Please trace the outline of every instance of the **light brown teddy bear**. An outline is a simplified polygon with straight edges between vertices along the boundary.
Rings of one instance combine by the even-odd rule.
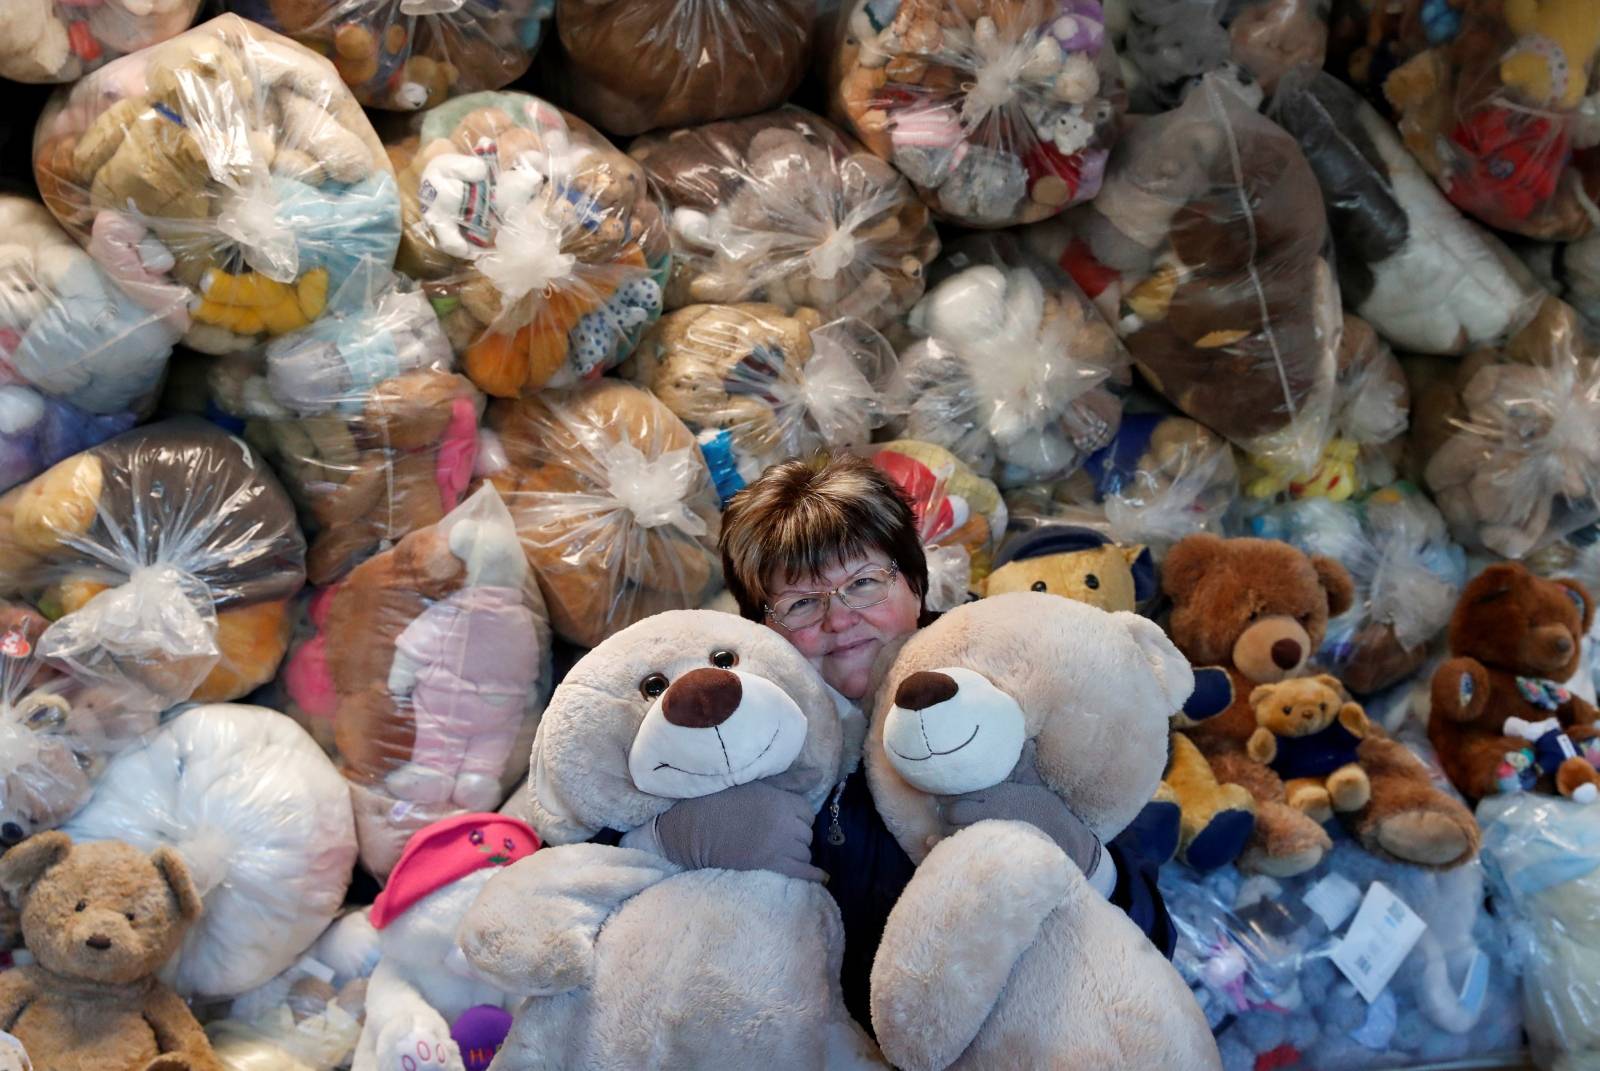
[[[222,1071],[208,1040],[189,1008],[155,975],[178,950],[190,924],[202,913],[202,901],[182,861],[172,849],[162,848],[149,857],[115,840],[76,846],[65,833],[51,832],[34,837],[6,855],[0,866],[0,888],[20,906],[22,931],[35,962],[0,975],[0,1028],[19,1038],[40,1071]]]
[[[1358,762],[1356,748],[1371,728],[1361,705],[1347,700],[1337,677],[1321,675],[1260,685],[1250,695],[1258,727],[1247,741],[1247,752],[1253,760],[1269,765],[1283,778],[1287,803],[1318,822],[1326,822],[1333,814],[1360,811],[1371,798],[1371,782]]]

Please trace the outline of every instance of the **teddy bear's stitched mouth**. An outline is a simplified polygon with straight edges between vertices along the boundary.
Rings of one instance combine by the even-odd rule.
[[[756,764],[771,750],[781,732],[781,728],[775,730],[768,742],[753,758],[736,770],[729,767],[727,771],[704,772],[692,771],[663,762],[656,765],[652,770],[668,769],[698,777],[736,777]],[[720,743],[721,739],[720,731],[713,729],[717,734]],[[724,753],[726,757],[726,749],[724,744]]]
[[[935,757],[940,757],[952,754],[963,749],[971,743],[977,736],[982,725],[975,725],[972,732],[965,741],[953,748],[942,751],[935,750],[930,748],[929,754],[921,757],[913,757],[904,755],[896,751],[885,742],[885,747],[890,753],[903,760],[913,762],[927,761]]]

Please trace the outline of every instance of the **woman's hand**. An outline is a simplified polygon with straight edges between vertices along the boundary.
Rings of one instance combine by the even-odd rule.
[[[723,790],[712,795],[680,801],[656,819],[655,833],[663,854],[674,864],[693,869],[769,870],[796,879],[823,882],[827,875],[811,864],[811,841],[815,812],[805,797],[756,782]]]

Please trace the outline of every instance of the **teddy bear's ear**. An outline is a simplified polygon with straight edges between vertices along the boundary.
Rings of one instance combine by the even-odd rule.
[[[1327,595],[1330,617],[1335,617],[1349,610],[1353,603],[1354,591],[1352,579],[1342,564],[1331,558],[1319,555],[1311,557],[1311,562],[1321,584]]]
[[[1148,547],[1141,545],[1120,548],[1129,565],[1135,588],[1134,596],[1136,604],[1143,605],[1155,596],[1157,588],[1156,569],[1153,557]]]
[[[1586,634],[1592,628],[1595,612],[1594,601],[1585,587],[1576,581],[1563,578],[1556,581],[1578,605],[1582,619],[1582,631]]]
[[[1317,683],[1333,691],[1343,699],[1348,696],[1342,681],[1334,675],[1322,674],[1313,678]]]
[[[1162,629],[1152,621],[1133,612],[1120,611],[1111,615],[1120,622],[1140,649],[1174,712],[1180,710],[1194,692],[1195,684],[1193,669]]]
[[[203,902],[183,860],[173,848],[162,846],[152,855],[151,860],[166,882],[178,905],[181,917],[187,920],[194,920],[203,913]]]
[[[1274,690],[1274,685],[1268,684],[1260,685],[1253,689],[1249,697],[1249,705],[1253,708],[1257,707],[1271,696]]]
[[[39,880],[53,867],[65,859],[71,851],[72,841],[67,834],[57,831],[50,831],[35,835],[7,852],[0,862],[0,889],[19,905]]]
[[[1223,550],[1223,539],[1209,533],[1197,533],[1185,537],[1171,548],[1163,565],[1162,588],[1173,599],[1182,599],[1191,594],[1213,561]]]

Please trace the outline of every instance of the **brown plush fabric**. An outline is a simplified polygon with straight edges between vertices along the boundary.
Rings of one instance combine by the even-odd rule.
[[[75,846],[63,832],[39,834],[7,854],[0,866],[0,889],[20,904],[22,932],[36,963],[0,974],[0,1028],[19,1038],[39,1071],[222,1071],[205,1036],[188,1007],[155,976],[178,948],[189,925],[201,912],[201,899],[178,855],[165,848],[148,857],[117,841]]]
[[[1504,735],[1505,721],[1514,715],[1532,723],[1557,716],[1572,740],[1597,737],[1595,708],[1574,695],[1552,712],[1530,703],[1517,688],[1517,677],[1561,682],[1571,678],[1580,664],[1582,638],[1594,619],[1593,597],[1576,581],[1542,579],[1517,562],[1494,564],[1469,583],[1459,599],[1448,631],[1451,656],[1433,676],[1429,735],[1448,777],[1472,800],[1498,791],[1497,769],[1508,753],[1530,746],[1525,739]],[[1539,789],[1569,793],[1580,784],[1595,782],[1576,764],[1570,772],[1563,766],[1563,786],[1549,775],[1539,778]]]

